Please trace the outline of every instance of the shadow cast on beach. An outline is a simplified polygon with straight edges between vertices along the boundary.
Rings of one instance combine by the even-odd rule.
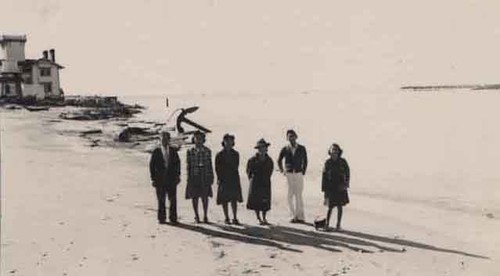
[[[343,252],[339,248],[344,248],[363,253],[374,253],[374,251],[360,246],[370,246],[378,248],[380,251],[403,252],[400,250],[383,246],[377,244],[355,239],[346,239],[344,238],[338,239],[334,236],[301,230],[289,227],[281,226],[274,226],[264,227],[243,225],[243,227],[236,227],[216,224],[202,225],[178,224],[175,227],[200,233],[213,237],[221,238],[251,244],[272,247],[282,250],[299,253],[303,252],[302,250],[293,248],[292,246],[308,246],[332,252]]]
[[[490,259],[488,257],[457,250],[443,248],[431,245],[403,239],[396,238],[392,238],[359,232],[342,230],[342,232],[328,233],[311,230],[306,230],[295,227],[276,225],[272,225],[265,227],[245,225],[238,227],[217,224],[201,225],[179,224],[177,228],[198,232],[208,236],[226,239],[251,244],[272,247],[282,250],[299,253],[304,251],[292,247],[294,246],[307,246],[332,252],[340,252],[344,249],[362,253],[391,252],[396,253],[403,253],[407,250],[403,247],[409,247],[445,253],[459,254],[463,256],[486,259]]]
[[[300,246],[307,246],[319,249],[335,252],[342,252],[341,248],[363,253],[375,253],[374,249],[366,247],[373,247],[378,249],[378,251],[403,252],[400,250],[378,245],[378,244],[356,239],[350,239],[340,238],[335,236],[312,231],[308,231],[285,226],[272,225],[267,228],[252,226],[247,226],[244,228],[239,228],[227,226],[216,226],[225,231],[237,233],[241,235],[257,237],[262,239],[271,240],[282,243]]]
[[[428,250],[430,250],[439,252],[456,254],[465,256],[470,257],[485,259],[490,259],[489,257],[457,250],[443,248],[431,245],[413,241],[409,240],[396,238],[392,238],[370,234],[353,231],[347,231],[345,230],[340,233],[350,236],[379,242],[394,244],[400,246],[404,246]]]
[[[248,235],[237,235],[233,233],[229,232],[225,232],[207,228],[202,226],[186,224],[180,223],[174,226],[174,227],[192,231],[200,233],[208,236],[226,239],[239,242],[257,245],[272,247],[282,250],[299,253],[303,251],[291,248],[284,245],[271,240],[259,238],[258,236]],[[208,224],[211,225],[216,225],[214,224]]]

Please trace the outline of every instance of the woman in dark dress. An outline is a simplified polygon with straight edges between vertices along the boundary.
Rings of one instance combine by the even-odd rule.
[[[348,191],[350,178],[350,170],[347,161],[341,157],[342,153],[342,149],[336,144],[332,144],[329,149],[330,158],[326,160],[323,171],[322,180],[322,190],[325,196],[325,203],[328,207],[328,211],[325,226],[325,231],[329,231],[329,223],[333,207],[337,207],[337,222],[336,229],[341,231],[341,222],[343,211],[343,206],[349,203]]]
[[[257,142],[256,148],[258,151],[256,155],[250,158],[247,164],[247,174],[250,181],[247,205],[247,209],[254,210],[258,220],[261,225],[268,225],[266,217],[267,211],[269,211],[271,207],[271,177],[273,170],[273,162],[267,153],[269,144],[263,138]]]
[[[228,204],[231,203],[233,215],[232,223],[236,225],[240,224],[237,218],[237,203],[243,201],[242,197],[240,179],[238,168],[239,168],[239,153],[233,149],[235,137],[229,134],[225,134],[222,143],[223,149],[216,155],[215,162],[215,168],[218,181],[217,200],[217,205],[222,205],[225,217],[225,224],[231,224],[228,212]]]
[[[196,131],[193,136],[193,141],[195,146],[187,151],[187,176],[186,195],[186,199],[192,199],[192,203],[195,216],[195,222],[199,224],[200,220],[198,210],[198,206],[199,198],[203,199],[202,200],[204,216],[203,221],[208,224],[207,210],[208,210],[209,197],[212,197],[212,189],[211,187],[214,181],[214,176],[211,155],[211,150],[204,145],[205,139],[205,134],[199,131]]]

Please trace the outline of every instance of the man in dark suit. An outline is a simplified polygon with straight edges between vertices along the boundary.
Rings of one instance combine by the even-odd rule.
[[[150,161],[150,171],[152,184],[155,188],[158,201],[158,220],[160,224],[166,223],[166,199],[167,195],[170,202],[169,211],[169,219],[172,224],[177,224],[177,209],[176,198],[177,186],[180,181],[180,160],[176,149],[175,149],[169,145],[170,139],[170,134],[167,132],[161,132],[161,145],[153,151]]]

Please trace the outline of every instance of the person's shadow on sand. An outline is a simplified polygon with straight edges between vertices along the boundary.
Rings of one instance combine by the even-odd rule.
[[[465,256],[470,257],[485,259],[490,259],[489,257],[475,254],[468,253],[463,251],[456,250],[443,248],[427,244],[417,242],[404,239],[395,238],[391,238],[364,233],[353,231],[345,231],[344,229],[341,233],[349,236],[366,239],[374,241],[394,244],[402,246],[412,247],[422,249],[429,250],[446,253],[450,253],[457,254]]]
[[[176,227],[182,229],[198,232],[208,236],[220,238],[257,245],[261,245],[298,253],[302,253],[302,250],[293,248],[292,246],[307,246],[332,252],[342,252],[341,248],[363,253],[389,252],[400,253],[406,252],[405,247],[410,247],[446,253],[457,254],[470,257],[489,259],[488,257],[469,253],[457,250],[442,248],[431,245],[408,240],[381,236],[352,231],[343,230],[342,232],[330,233],[320,232],[312,230],[306,230],[292,227],[277,225],[272,225],[268,227],[264,227],[245,225],[238,227],[217,224],[203,225],[177,224]],[[393,246],[401,246],[401,248],[396,248]]]
[[[308,246],[334,252],[343,252],[338,248],[343,248],[362,253],[376,253],[372,250],[364,247],[375,247],[380,251],[403,252],[400,250],[357,239],[342,239],[335,236],[312,231],[308,231],[285,226],[274,226],[272,225],[267,228],[252,226],[247,226],[244,228],[239,228],[227,226],[216,226],[225,231],[237,233],[241,235],[251,236],[283,243],[287,243],[291,245]]]
[[[219,231],[205,227],[208,226],[214,226],[218,227],[218,225],[212,223],[203,225],[195,225],[179,223],[173,226],[177,228],[188,230],[201,233],[208,236],[220,238],[246,243],[271,247],[274,247],[281,250],[289,251],[293,252],[302,253],[303,251],[296,249],[291,248],[282,244],[276,242],[272,240],[264,239],[251,235],[239,235],[232,233],[228,231]]]

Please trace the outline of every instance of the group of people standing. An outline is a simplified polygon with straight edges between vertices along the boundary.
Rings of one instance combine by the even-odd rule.
[[[185,199],[191,199],[196,223],[209,223],[208,213],[209,198],[213,196],[212,187],[217,177],[217,204],[222,206],[226,224],[240,225],[237,215],[237,204],[243,202],[239,171],[240,160],[239,153],[234,149],[235,143],[235,136],[228,134],[224,135],[222,141],[222,150],[215,155],[215,171],[212,164],[212,151],[204,145],[206,136],[203,132],[198,131],[193,134],[194,147],[187,150],[187,183],[185,193]],[[166,198],[170,201],[169,210],[169,221],[173,224],[178,224],[177,209],[177,186],[180,182],[180,160],[177,150],[170,146],[170,134],[166,132],[161,132],[161,144],[152,153],[149,165],[152,183],[155,188],[158,201],[158,210],[157,217],[160,224],[166,223]],[[277,161],[279,171],[285,175],[288,183],[288,202],[292,223],[305,223],[303,196],[304,180],[308,163],[306,147],[297,143],[297,133],[293,130],[288,130],[286,134],[289,144],[282,148]],[[271,178],[274,168],[274,162],[268,154],[270,143],[260,138],[255,147],[257,153],[247,161],[246,171],[249,181],[249,189],[246,208],[254,211],[259,224],[268,225],[266,214],[271,208]],[[323,169],[322,188],[325,198],[325,203],[328,207],[325,226],[325,230],[329,229],[330,216],[334,207],[338,208],[337,229],[341,229],[342,207],[349,202],[348,191],[350,175],[347,161],[341,157],[343,151],[336,143],[329,147],[329,157],[326,161]],[[203,220],[199,217],[199,198],[202,202]],[[232,210],[232,219],[229,218],[229,205]]]

